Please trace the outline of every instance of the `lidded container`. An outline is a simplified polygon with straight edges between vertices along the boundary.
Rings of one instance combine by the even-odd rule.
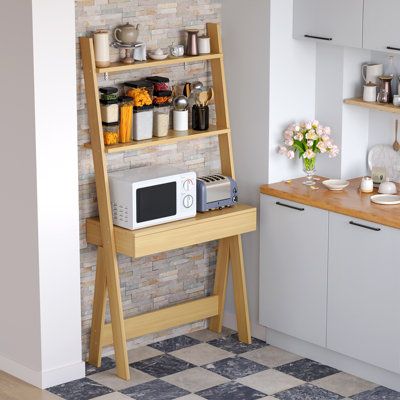
[[[151,106],[153,103],[153,85],[151,82],[144,80],[140,80],[136,81],[129,81],[124,83],[124,89],[125,95],[131,97],[133,100],[133,106],[136,108],[140,108],[146,106]]]
[[[101,87],[103,88],[99,88],[100,96],[100,100],[107,100],[105,101],[113,100],[117,100],[118,98],[118,88],[114,87]]]
[[[106,145],[113,145],[118,143],[119,137],[119,124],[118,122],[110,123],[104,123],[104,121],[102,125],[103,129],[103,133],[104,143]]]
[[[170,106],[171,105],[167,104],[154,105],[154,118],[153,135],[156,137],[163,137],[168,135],[169,128],[170,122]]]
[[[119,130],[119,143],[129,143],[132,139],[132,135],[133,113],[133,101],[131,97],[127,96],[123,96],[119,98],[119,119],[120,123]]]
[[[145,79],[153,84],[153,105],[161,105],[170,104],[172,101],[172,92],[169,85],[170,80],[166,77],[156,76],[152,76]]]
[[[151,139],[153,135],[153,112],[154,106],[152,105],[140,107],[133,107],[133,119],[132,134],[133,140],[139,141],[142,140]]]

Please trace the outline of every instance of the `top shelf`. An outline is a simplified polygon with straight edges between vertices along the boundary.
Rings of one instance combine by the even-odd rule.
[[[349,98],[351,99],[346,99],[345,98],[344,103],[349,105],[353,105],[369,109],[386,112],[400,114],[400,107],[397,107],[392,104],[384,104],[376,102],[366,102],[361,98]]]
[[[223,54],[204,54],[206,55],[193,56],[171,57],[170,56],[164,60],[158,60],[136,61],[132,64],[126,64],[119,62],[112,63],[109,67],[96,68],[96,73],[115,73],[141,69],[148,68],[168,66],[172,65],[188,63],[193,63],[197,62],[206,61],[223,58]]]

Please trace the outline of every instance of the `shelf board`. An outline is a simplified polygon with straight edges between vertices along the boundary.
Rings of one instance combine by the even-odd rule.
[[[120,143],[115,145],[105,146],[105,153],[115,153],[140,149],[153,146],[171,144],[187,140],[193,140],[212,136],[216,136],[227,133],[231,130],[227,129],[221,129],[216,126],[211,125],[207,131],[198,131],[190,130],[183,132],[179,132],[172,130],[169,131],[169,135],[164,137],[154,137],[148,140],[136,141],[128,143]],[[86,143],[83,147],[91,148],[91,143]]]
[[[128,230],[120,227],[114,226],[114,233],[117,252],[121,253],[134,258],[171,250],[206,242],[242,234],[256,230],[256,207],[240,204],[233,207],[204,213],[199,213],[193,218],[173,222],[136,230]],[[87,236],[87,242],[98,246],[102,246],[100,223],[98,218],[90,218],[86,220]]]
[[[115,73],[141,69],[167,66],[186,63],[193,63],[197,62],[206,61],[223,58],[223,54],[207,54],[205,55],[193,56],[173,57],[169,57],[164,60],[152,60],[150,59],[146,61],[136,61],[132,64],[125,64],[120,62],[116,62],[112,63],[109,67],[104,67],[96,68],[96,73]]]
[[[369,109],[386,112],[400,114],[400,107],[397,107],[392,104],[383,104],[376,102],[366,102],[361,98],[349,98],[351,99],[346,99],[345,98],[344,103],[349,105],[353,105]]]

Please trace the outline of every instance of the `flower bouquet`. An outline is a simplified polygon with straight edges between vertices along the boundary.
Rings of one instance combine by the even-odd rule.
[[[306,185],[312,185],[315,183],[313,178],[316,172],[315,166],[317,153],[327,154],[331,158],[335,157],[339,154],[339,150],[338,146],[334,144],[331,138],[331,128],[320,125],[318,121],[316,121],[305,122],[298,124],[291,124],[284,132],[284,146],[280,146],[279,153],[286,156],[290,159],[294,159],[296,151],[303,162],[303,169],[307,176],[307,180],[303,183]]]

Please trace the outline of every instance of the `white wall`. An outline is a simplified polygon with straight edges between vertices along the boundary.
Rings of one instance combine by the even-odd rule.
[[[6,39],[18,20],[25,31],[20,37],[27,38],[16,48],[14,41],[4,41],[7,62],[0,65],[2,85],[10,97],[9,102],[4,102],[5,112],[2,120],[9,120],[13,146],[3,153],[0,163],[3,171],[7,171],[3,180],[4,194],[9,193],[13,196],[2,196],[1,213],[4,239],[2,243],[3,260],[1,270],[0,303],[3,327],[0,336],[0,368],[39,387],[46,387],[84,376],[84,365],[81,358],[79,247],[79,206],[78,202],[77,149],[74,1],[31,0],[32,2],[17,2],[7,4],[7,12],[1,15],[0,31]]]

